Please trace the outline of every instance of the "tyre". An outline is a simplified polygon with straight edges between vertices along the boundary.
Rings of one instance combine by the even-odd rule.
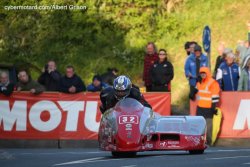
[[[116,157],[121,157],[128,158],[135,157],[137,153],[138,152],[112,152],[112,156],[118,158]]]
[[[196,154],[203,154],[204,152],[204,150],[189,150],[189,153],[193,155]]]

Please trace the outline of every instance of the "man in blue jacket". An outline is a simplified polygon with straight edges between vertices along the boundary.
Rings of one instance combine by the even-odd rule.
[[[190,89],[190,93],[189,95],[190,99],[194,100],[195,96],[195,88],[196,84],[200,79],[199,73],[200,67],[208,66],[208,61],[207,56],[202,53],[202,48],[197,43],[194,48],[194,53],[189,56],[186,60],[185,65],[185,75],[189,81]]]
[[[233,53],[231,52],[227,54],[226,58],[226,62],[222,62],[217,71],[216,79],[219,83],[222,90],[225,91],[237,91],[239,78],[240,76],[240,67],[234,61],[235,57]]]

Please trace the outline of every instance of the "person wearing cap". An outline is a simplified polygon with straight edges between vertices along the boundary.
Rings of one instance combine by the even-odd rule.
[[[185,75],[189,82],[190,88],[190,93],[189,95],[190,99],[194,100],[195,96],[194,91],[194,87],[195,89],[196,84],[200,79],[199,75],[199,71],[201,67],[207,67],[208,65],[208,61],[207,56],[202,53],[202,49],[201,46],[197,45],[195,45],[194,49],[194,53],[189,56],[186,60],[184,70],[185,68]]]
[[[237,91],[239,78],[240,76],[240,68],[237,63],[234,62],[235,56],[232,52],[228,52],[226,56],[226,62],[223,62],[219,67],[217,71],[216,79],[219,83],[220,84],[220,88],[224,91]]]
[[[87,91],[92,92],[98,92],[108,87],[109,85],[103,82],[102,83],[102,79],[101,76],[97,75],[95,75],[92,80],[92,83],[91,84],[87,86]]]
[[[214,114],[217,114],[217,110],[216,107],[219,101],[219,97],[220,89],[218,82],[214,79],[213,79],[209,69],[208,67],[201,67],[199,71],[200,77],[201,75],[201,79],[198,83],[197,81],[196,89],[195,93],[197,93],[196,97],[197,103],[197,114],[198,116],[202,116],[205,118],[207,125],[207,144],[210,145],[212,140],[212,121]]]
[[[152,82],[152,91],[159,92],[166,92],[170,91],[170,83],[174,76],[174,72],[173,65],[168,61],[167,56],[167,51],[164,49],[160,49],[159,52],[159,60],[155,62],[153,66],[150,71]]]
[[[238,85],[238,91],[250,91],[250,56],[248,56],[245,61],[242,69],[241,74]]]

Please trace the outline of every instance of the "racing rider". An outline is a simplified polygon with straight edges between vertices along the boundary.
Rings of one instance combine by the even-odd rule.
[[[148,103],[138,89],[139,88],[134,87],[131,82],[129,78],[126,76],[123,75],[119,76],[114,80],[113,87],[109,87],[100,92],[100,97],[102,104],[100,107],[101,112],[103,113],[107,110],[115,106],[118,101],[123,99],[126,98],[131,98],[135,99],[140,102],[140,103],[146,107],[152,108],[151,107],[149,103]]]

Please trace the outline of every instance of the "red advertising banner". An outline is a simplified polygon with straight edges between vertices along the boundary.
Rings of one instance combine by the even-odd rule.
[[[220,100],[220,104],[219,106],[223,114],[223,117],[221,129],[219,136],[221,138],[250,138],[250,92],[223,92],[222,91]],[[190,104],[190,114],[192,115],[196,115],[196,103],[191,101]]]
[[[102,112],[99,111],[100,100],[99,102],[99,93],[81,93],[77,94],[49,93],[43,93],[40,95],[35,95],[25,92],[14,92],[10,97],[6,97],[0,94],[0,139],[97,139],[97,135]],[[170,115],[171,97],[171,93],[145,93],[144,95],[147,100],[152,106],[153,110],[163,115]]]

